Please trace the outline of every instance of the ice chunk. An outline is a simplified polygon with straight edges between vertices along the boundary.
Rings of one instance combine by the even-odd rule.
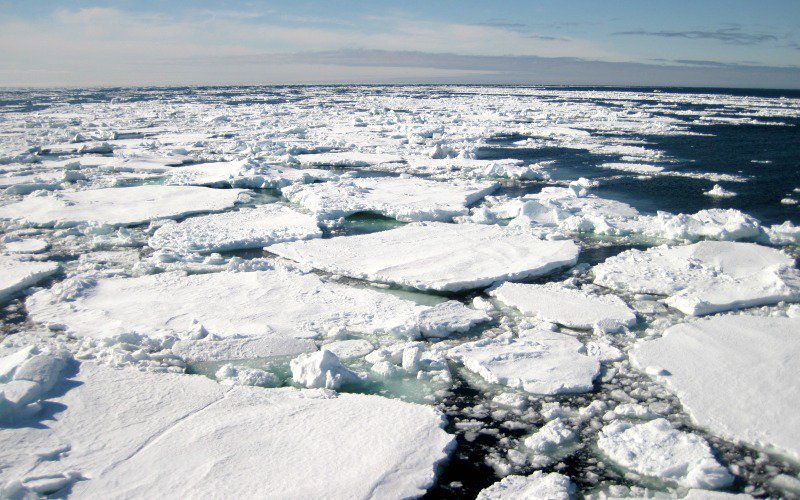
[[[218,338],[209,335],[201,339],[189,339],[176,341],[171,348],[172,352],[188,361],[209,361],[236,360],[282,356],[294,356],[306,352],[312,352],[316,350],[316,345],[308,339],[299,339],[278,335],[266,335],[257,337],[229,338]]]
[[[47,250],[50,246],[45,240],[37,239],[26,239],[22,240],[5,242],[5,251],[12,253],[25,253],[32,254],[41,253]]]
[[[657,174],[663,171],[665,167],[639,163],[606,163],[599,165],[603,168],[635,173],[644,175]]]
[[[564,334],[542,330],[525,331],[523,336],[517,338],[503,337],[484,339],[454,347],[448,351],[448,356],[462,362],[466,368],[478,374],[488,382],[500,384],[538,394],[555,394],[588,392],[592,390],[594,379],[600,371],[600,364],[594,359],[584,355],[584,346],[575,338]]]
[[[183,253],[196,252],[207,253],[249,248],[259,248],[275,243],[321,237],[322,233],[318,227],[314,218],[278,204],[269,204],[251,208],[246,208],[236,211],[189,218],[181,223],[164,225],[155,232],[148,242],[151,247],[157,249],[166,249]]]
[[[544,473],[540,471],[536,471],[527,477],[515,475],[508,476],[481,491],[477,496],[477,500],[537,499],[546,500],[569,500],[575,497],[576,487],[567,476],[557,473]]]
[[[616,421],[603,428],[598,439],[598,448],[613,461],[621,466],[644,476],[656,478],[668,482],[674,482],[687,488],[716,489],[726,487],[732,483],[733,477],[726,469],[716,461],[706,441],[696,435],[676,430],[666,419],[657,419],[646,423],[634,424],[622,421]]]
[[[439,329],[444,333],[484,319],[486,315],[476,316],[475,311],[463,306],[451,310],[453,317],[442,318],[445,323],[431,323],[420,315],[432,308],[376,290],[352,287],[336,283],[325,283],[313,274],[302,274],[282,268],[264,271],[242,272],[223,272],[188,276],[178,273],[165,273],[135,278],[105,279],[85,283],[81,289],[66,295],[60,293],[58,287],[40,292],[28,298],[26,306],[34,321],[63,323],[79,336],[106,337],[131,331],[149,335],[177,334],[182,336],[201,323],[208,332],[222,337],[278,335],[289,337],[316,337],[334,329],[354,332],[417,337],[423,324],[426,329]],[[469,318],[466,322],[458,321],[458,315]]]
[[[501,227],[471,224],[419,223],[387,231],[371,234],[314,241],[287,243],[270,246],[266,250],[316,268],[365,280],[389,283],[425,290],[456,291],[485,287],[497,282],[545,275],[561,267],[574,265],[580,249],[570,240],[544,241],[524,232]]]
[[[535,433],[525,438],[523,442],[526,449],[531,454],[530,461],[532,466],[536,468],[541,468],[546,467],[567,456],[576,449],[578,433],[559,417],[547,423]]]
[[[324,345],[323,348],[332,352],[340,359],[350,359],[363,357],[373,351],[375,347],[372,343],[365,339],[353,339],[351,340],[344,340],[332,342]]]
[[[320,180],[332,180],[339,177],[333,173],[315,169],[297,169],[289,167],[262,165],[256,162],[245,160],[235,160],[237,161],[195,164],[174,168],[169,171],[170,176],[167,183],[177,185],[218,186],[226,186],[240,188],[267,188],[278,189],[294,183],[305,183]]]
[[[369,153],[353,151],[346,151],[342,152],[332,152],[299,154],[294,157],[301,165],[308,166],[332,166],[357,168],[374,166],[392,163],[403,163],[403,158],[393,154],[373,153]]]
[[[230,385],[258,386],[263,387],[277,387],[281,385],[281,382],[275,374],[262,370],[243,366],[236,366],[232,364],[225,364],[215,374],[216,378],[223,384]]]
[[[53,275],[59,271],[60,267],[57,263],[49,262],[37,262],[21,261],[12,257],[0,255],[0,303],[6,302],[17,293],[36,284]]]
[[[222,190],[190,186],[168,186],[146,185],[137,187],[99,189],[73,192],[59,192],[49,196],[29,196],[19,202],[0,207],[0,218],[20,219],[30,224],[42,226],[69,226],[87,222],[92,223],[114,225],[133,225],[145,223],[153,219],[179,217],[197,213],[219,211],[232,207],[238,201],[241,190],[231,189]]]
[[[797,376],[800,366],[800,318],[783,318],[734,315],[676,325],[666,330],[663,337],[636,345],[631,354],[631,360],[641,369],[655,374],[678,394],[684,406],[698,424],[723,437],[787,455],[796,460],[800,459],[800,414],[796,411],[800,404],[800,381]]]
[[[581,290],[566,287],[558,283],[550,283],[542,285],[510,283],[505,283],[490,293],[503,302],[520,310],[523,314],[536,316],[542,320],[560,324],[571,328],[590,329],[597,327],[609,332],[618,330],[623,326],[629,327],[636,323],[635,313],[618,297],[611,295],[593,295]]]
[[[800,279],[792,258],[777,250],[749,243],[719,242],[708,241],[685,246],[669,247],[663,246],[652,248],[646,251],[630,250],[613,257],[594,267],[594,282],[602,286],[634,293],[650,293],[668,296],[667,304],[691,315],[704,315],[738,308],[772,304],[786,300],[797,300],[800,296]]]
[[[702,193],[708,196],[719,198],[725,198],[736,197],[737,193],[725,189],[721,186],[719,184],[715,184],[709,191]]]
[[[304,387],[311,388],[317,388],[338,389],[342,386],[356,384],[360,382],[358,375],[344,367],[337,356],[332,352],[324,348],[317,352],[309,354],[302,354],[290,362],[293,381]]]
[[[361,212],[372,212],[395,218],[402,221],[440,221],[449,222],[456,216],[467,215],[468,206],[478,201],[497,188],[497,184],[455,180],[448,182],[441,182],[409,177],[380,177],[378,178],[359,178],[337,182],[295,185],[284,188],[282,192],[289,200],[312,212],[321,220],[334,220]]]

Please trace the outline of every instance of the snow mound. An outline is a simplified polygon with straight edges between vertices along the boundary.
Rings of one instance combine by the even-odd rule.
[[[585,355],[584,345],[573,337],[564,334],[542,330],[525,331],[518,339],[507,336],[484,339],[454,347],[448,351],[448,356],[463,363],[466,368],[478,374],[488,382],[522,389],[533,394],[558,394],[587,392],[592,390],[593,381],[600,371],[600,362]]]
[[[73,192],[58,192],[48,196],[28,196],[19,202],[0,207],[0,218],[13,219],[20,219],[29,224],[40,226],[55,226],[62,227],[88,223],[115,225],[135,225],[145,223],[153,219],[180,217],[198,213],[220,211],[230,208],[238,201],[241,190],[221,190],[190,186],[168,186],[146,185],[133,187],[97,189]]]
[[[695,435],[677,430],[665,419],[657,419],[646,423],[634,424],[623,421],[616,421],[603,428],[598,439],[598,449],[620,466],[644,476],[656,478],[668,482],[674,482],[687,488],[718,489],[732,484],[733,477],[726,469],[716,461],[711,450],[705,440]]]
[[[183,253],[199,252],[204,253],[263,247],[274,243],[322,237],[322,233],[319,229],[314,218],[278,204],[270,204],[252,208],[244,208],[238,211],[194,217],[179,223],[162,225],[147,242],[154,249],[166,249]]]
[[[684,406],[697,424],[727,439],[745,443],[789,456],[796,460],[800,459],[800,414],[796,411],[800,404],[800,381],[797,376],[800,365],[800,319],[736,315],[718,317],[674,326],[666,330],[662,338],[638,344],[631,352],[631,361],[641,369],[655,376],[677,393]]]
[[[477,500],[535,499],[548,500],[569,500],[575,497],[576,487],[567,476],[557,473],[545,473],[537,471],[528,476],[520,476],[516,475],[508,476],[487,488],[483,489],[477,496]]]
[[[37,347],[31,346],[0,358],[0,423],[14,423],[34,415],[42,409],[40,402],[62,379],[62,375],[72,357],[65,351],[52,351],[42,352]]]
[[[559,268],[574,265],[580,249],[570,240],[544,241],[524,232],[492,225],[468,224],[418,223],[387,231],[363,235],[322,240],[278,244],[265,248],[270,252],[319,269],[370,281],[389,283],[425,290],[454,291],[485,287],[497,282],[545,275]]]
[[[708,191],[703,193],[704,195],[713,197],[718,198],[728,198],[737,196],[737,193],[725,189],[721,186],[719,184],[715,184],[712,189]]]
[[[51,276],[59,271],[60,267],[57,263],[47,262],[36,262],[22,261],[12,257],[0,255],[0,303],[6,302],[16,294],[27,288],[33,286]]]
[[[772,304],[782,301],[800,299],[800,278],[792,258],[777,250],[749,243],[707,241],[690,245],[673,247],[661,246],[642,251],[630,250],[613,257],[594,267],[594,283],[614,289],[637,293],[665,295],[667,304],[689,315],[704,315],[740,308]]]
[[[344,367],[334,352],[324,349],[317,352],[308,354],[303,354],[291,360],[290,364],[293,382],[307,388],[314,388],[339,389],[342,385],[355,384],[360,382],[359,376]]]
[[[542,285],[510,283],[505,283],[490,293],[502,302],[518,309],[524,314],[538,317],[539,319],[578,329],[598,329],[608,332],[618,331],[622,326],[629,327],[635,324],[637,315],[619,298],[612,295],[594,295],[578,289],[566,287],[559,283],[550,283]]]

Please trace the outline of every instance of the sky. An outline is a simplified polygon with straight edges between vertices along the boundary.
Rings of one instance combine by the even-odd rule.
[[[482,83],[800,88],[800,0],[553,0],[473,1],[469,0],[349,1],[118,0],[114,1],[0,0],[0,86],[94,86],[360,83]]]

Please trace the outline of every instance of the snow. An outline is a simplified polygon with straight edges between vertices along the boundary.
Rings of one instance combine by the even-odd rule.
[[[780,453],[796,460],[800,459],[800,416],[796,410],[800,405],[800,382],[797,376],[800,364],[800,319],[735,315],[718,317],[674,326],[666,330],[662,338],[638,344],[631,353],[631,362],[664,383],[678,395],[683,405],[697,424],[724,438]]]
[[[693,434],[677,430],[665,419],[657,419],[646,423],[634,424],[619,420],[605,426],[601,431],[597,444],[601,452],[618,465],[639,474],[668,482],[673,482],[688,488],[715,489],[723,488],[733,483],[733,476],[721,465],[717,462],[708,444],[701,438]]]
[[[220,211],[230,208],[236,203],[243,191],[234,189],[221,190],[189,186],[162,186],[148,185],[135,187],[98,189],[73,192],[58,192],[48,196],[28,196],[21,201],[0,207],[0,218],[13,219],[20,219],[29,224],[40,226],[72,226],[85,223],[116,225],[133,225],[142,224],[156,218],[175,218],[198,213]]]
[[[64,351],[51,351],[43,352],[35,346],[30,346],[0,358],[0,424],[17,423],[40,412],[42,408],[41,401],[54,387],[61,380],[61,376],[71,359],[70,355]]]
[[[568,477],[558,473],[545,473],[537,471],[528,476],[522,476],[514,475],[508,476],[481,491],[476,500],[535,499],[548,500],[569,500],[575,497],[576,489]]]
[[[47,241],[40,239],[28,239],[13,241],[7,241],[5,244],[5,251],[12,253],[35,254],[44,252],[49,249],[50,245]]]
[[[725,189],[721,186],[719,184],[715,184],[712,189],[703,193],[707,196],[718,198],[725,198],[736,197],[737,193]]]
[[[310,338],[341,330],[363,333],[417,337],[422,332],[433,331],[441,336],[487,319],[485,314],[463,306],[451,310],[452,315],[443,322],[429,322],[425,315],[431,308],[379,291],[323,282],[316,276],[279,268],[270,270],[247,272],[222,272],[187,276],[174,272],[131,278],[89,280],[78,283],[70,282],[37,293],[27,299],[26,308],[33,319],[40,322],[65,324],[78,335],[101,338],[127,332],[136,332],[153,336],[176,335],[182,337],[192,336],[198,325],[218,337],[279,335],[287,337]]]
[[[739,308],[773,304],[787,300],[791,301],[800,299],[800,280],[792,258],[777,250],[749,243],[708,241],[689,245],[672,247],[662,246],[649,249],[645,251],[629,250],[609,259],[593,268],[594,283],[610,288],[635,293],[665,295],[667,304],[689,315],[705,315]]]
[[[555,270],[575,263],[580,249],[570,240],[544,241],[525,232],[501,227],[471,224],[418,223],[387,231],[363,235],[320,240],[277,244],[267,247],[267,251],[325,271],[371,281],[396,284],[423,290],[456,291],[485,287],[497,282],[545,275]]]
[[[550,283],[542,285],[511,283],[504,283],[490,294],[506,304],[516,308],[526,315],[534,316],[541,320],[579,329],[598,329],[608,332],[616,331],[623,327],[630,327],[636,323],[636,314],[619,298],[612,295],[594,295],[578,289],[566,287],[558,283]]]
[[[147,242],[153,249],[166,249],[183,253],[198,252],[205,253],[264,247],[274,243],[322,237],[322,233],[318,227],[314,218],[279,204],[269,204],[251,208],[243,208],[237,211],[193,217],[179,223],[167,224],[160,227]]]
[[[358,384],[361,380],[356,374],[343,366],[335,353],[323,348],[322,350],[308,354],[302,354],[289,362],[292,373],[292,378],[295,383],[307,388],[315,388],[338,389],[344,385]]]
[[[467,369],[478,374],[488,382],[521,389],[533,394],[559,394],[588,392],[592,390],[593,381],[600,371],[600,365],[596,360],[585,355],[583,344],[573,337],[564,334],[543,330],[524,331],[519,338],[505,336],[494,338],[488,338],[460,345],[449,350],[448,356],[464,364]]]
[[[0,255],[0,303],[4,303],[23,290],[37,284],[58,272],[61,268],[57,263],[49,262],[23,261],[13,257]]]
[[[38,425],[0,431],[0,483],[19,480],[26,489],[42,484],[44,476],[56,480],[51,490],[71,485],[71,497],[161,497],[165,491],[181,498],[211,497],[222,491],[231,496],[283,498],[336,497],[409,497],[422,495],[434,480],[435,465],[446,457],[453,438],[441,429],[445,419],[432,408],[374,396],[343,394],[338,396],[325,390],[267,389],[223,386],[202,376],[145,373],[131,369],[114,369],[83,362],[78,375],[51,404],[61,408],[57,419]]]
[[[334,220],[361,212],[373,212],[408,222],[429,220],[449,222],[456,216],[466,215],[468,211],[467,207],[497,189],[498,185],[493,183],[454,180],[449,182],[441,182],[409,177],[381,177],[377,178],[358,178],[335,182],[291,185],[282,190],[283,195],[291,201],[314,213],[319,220]]]

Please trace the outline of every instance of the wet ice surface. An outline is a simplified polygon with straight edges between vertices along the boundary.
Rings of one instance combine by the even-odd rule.
[[[800,276],[795,263],[800,235],[798,211],[800,96],[767,93],[480,87],[302,87],[3,92],[0,96],[0,302],[0,497],[38,495],[134,497],[175,490],[181,496],[214,496],[224,491],[245,496],[307,497],[554,498],[661,498],[790,497],[799,491],[797,416]]]

